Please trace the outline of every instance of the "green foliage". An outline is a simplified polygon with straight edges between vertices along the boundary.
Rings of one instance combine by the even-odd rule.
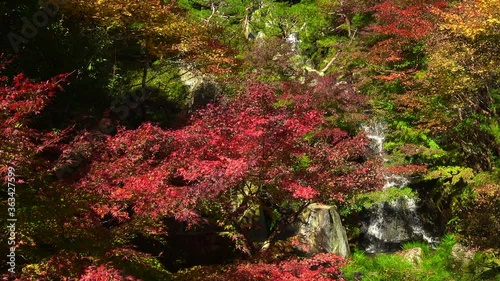
[[[424,256],[428,256],[430,254],[431,248],[429,244],[425,242],[417,241],[412,241],[404,244],[403,243],[402,250],[407,250],[415,248],[420,248],[423,250]]]
[[[384,147],[388,153],[388,157],[394,163],[431,164],[438,164],[443,162],[447,158],[448,154],[436,141],[436,140],[428,136],[429,131],[417,129],[411,126],[406,121],[400,120],[394,123],[392,127],[393,129],[387,134],[387,141]]]
[[[397,63],[393,63],[393,68],[397,70],[418,69],[422,67],[426,63],[426,58],[424,54],[425,48],[424,44],[421,42],[416,43],[408,45],[403,50],[405,59]]]
[[[188,72],[179,69],[174,65],[165,61],[157,60],[152,65],[148,72],[147,79],[147,88],[143,93],[141,88],[143,69],[138,69],[136,64],[126,63],[119,63],[114,66],[115,71],[108,85],[109,95],[113,97],[113,103],[115,107],[125,106],[129,107],[131,113],[125,120],[121,120],[121,125],[131,125],[135,126],[140,123],[147,120],[157,122],[163,126],[170,126],[179,119],[177,115],[183,110],[188,110],[190,99],[188,89],[180,77]],[[138,103],[135,97],[131,98],[133,106],[128,106],[126,95],[142,98]]]
[[[111,258],[113,262],[117,268],[122,268],[124,272],[138,278],[145,280],[163,280],[167,281],[171,279],[172,274],[165,269],[158,259],[152,256],[138,252],[135,252],[126,250],[123,252],[115,252]]]
[[[296,165],[293,167],[295,171],[303,170],[307,169],[310,165],[312,161],[311,160],[305,153],[304,155],[298,156],[296,161]]]
[[[200,22],[200,23],[212,26],[217,29],[224,30],[224,32],[218,35],[223,42],[238,50],[243,50],[247,41],[245,34],[245,26],[242,27],[242,24],[251,13],[258,8],[259,4],[257,1],[251,0],[244,0],[240,1],[236,0],[179,0],[178,2],[180,6],[188,10],[192,19]]]
[[[474,173],[471,168],[455,166],[450,166],[446,167],[437,167],[432,171],[428,173],[425,177],[426,180],[432,180],[436,179],[444,188],[449,189],[459,184],[460,183],[465,184],[469,184],[473,183]]]
[[[216,277],[224,276],[224,275],[228,268],[220,265],[216,266],[196,266],[189,268],[184,269],[174,274],[172,280],[179,281],[207,280],[221,280]]]
[[[498,229],[500,226],[500,184],[500,172],[496,169],[491,172],[486,172],[480,173],[474,177],[472,183],[468,185],[452,206],[453,220],[449,223],[454,229],[458,236],[465,240],[470,244],[482,248],[499,248],[500,244],[498,237]]]
[[[361,194],[355,196],[353,200],[353,204],[360,206],[363,208],[370,208],[375,205],[385,202],[391,202],[400,198],[417,198],[417,194],[410,188],[407,187],[403,188],[398,188],[394,187],[392,188],[387,188],[383,190],[375,191]]]
[[[473,182],[474,173],[471,168],[455,166],[439,166],[431,170],[428,174],[424,176],[424,180],[433,181],[437,181],[433,191],[435,198],[434,200],[437,207],[441,210],[449,209],[450,210],[456,209],[463,196],[467,194],[467,185]]]
[[[374,21],[373,15],[370,13],[355,13],[351,21],[351,28],[355,29],[358,28],[362,28],[367,26]]]
[[[468,270],[472,275],[476,277],[475,280],[493,280],[498,281],[500,276],[500,259],[499,257],[500,253],[496,250],[491,249],[489,250],[476,253],[473,260],[469,266]]]
[[[373,256],[368,256],[364,253],[360,251],[355,251],[350,262],[343,269],[346,280],[364,280],[368,281],[403,280],[427,281],[462,280],[495,280],[494,272],[491,270],[498,268],[498,263],[487,253],[478,253],[474,259],[476,261],[471,264],[468,271],[461,268],[454,267],[451,254],[452,248],[457,242],[456,238],[451,235],[445,235],[442,239],[440,245],[435,249],[430,249],[428,245],[423,243],[415,242],[408,243],[403,246],[404,250],[417,248],[421,248],[423,253],[422,261],[417,263],[413,263],[407,260],[401,255],[397,253],[391,254],[380,254]],[[481,264],[482,260],[486,263]]]
[[[294,101],[290,99],[281,99],[277,101],[274,105],[276,108],[285,107],[290,107],[294,105]]]
[[[500,169],[496,168],[491,171],[485,172],[483,172],[476,174],[473,180],[473,186],[479,187],[482,186],[489,184],[495,183],[499,183],[500,181]]]
[[[365,255],[362,251],[355,251],[352,257],[352,261],[348,265],[343,268],[344,275],[347,280],[365,280],[369,281],[402,280],[412,280],[412,264],[401,257],[396,255],[380,254],[374,257]]]
[[[480,125],[481,126],[481,130],[487,133],[493,137],[497,145],[500,145],[500,124],[497,122],[499,121],[491,120],[487,120],[487,121]]]
[[[403,93],[404,91],[403,85],[402,85],[400,80],[395,80],[388,83],[387,83],[382,87],[382,91],[386,94],[394,94]]]
[[[407,142],[409,143],[424,142],[429,148],[434,149],[440,149],[439,145],[433,140],[431,139],[427,136],[425,131],[421,131],[413,129],[404,122],[401,121],[397,123],[396,128],[399,132],[400,133],[401,141]]]
[[[491,89],[489,92],[493,101],[489,108],[492,112],[496,112],[500,111],[500,89],[496,88],[498,89]]]

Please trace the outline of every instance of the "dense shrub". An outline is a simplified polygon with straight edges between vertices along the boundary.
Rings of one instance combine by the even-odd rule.
[[[500,228],[500,184],[489,183],[472,188],[467,197],[460,201],[454,209],[456,217],[456,230],[464,241],[472,245],[482,248],[500,248],[500,241],[498,238],[498,231]]]
[[[315,280],[319,281],[334,280],[344,280],[341,276],[340,267],[346,264],[345,260],[339,255],[322,253],[309,258],[293,258],[273,263],[258,262],[256,263],[242,263],[228,266],[208,267],[196,267],[177,274],[174,279],[177,281],[192,280],[204,280],[216,281],[221,280],[258,281],[263,280],[286,281],[304,281]]]

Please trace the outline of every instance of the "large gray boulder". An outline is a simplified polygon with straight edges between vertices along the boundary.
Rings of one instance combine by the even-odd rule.
[[[308,255],[319,253],[335,253],[347,257],[350,253],[349,246],[345,229],[342,225],[340,218],[335,206],[319,204],[310,204],[299,216],[297,222],[290,227],[290,236],[298,236],[298,244],[294,247]]]
[[[195,72],[185,68],[181,68],[179,71],[180,75],[180,79],[186,87],[188,94],[188,98],[187,105],[189,110],[192,111],[205,107],[207,104],[216,102],[217,98],[221,93],[221,87],[210,76]]]

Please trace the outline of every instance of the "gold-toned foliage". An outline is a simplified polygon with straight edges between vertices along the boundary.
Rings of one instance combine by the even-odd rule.
[[[500,0],[470,0],[462,2],[446,12],[435,10],[442,20],[434,40],[429,41],[429,68],[438,80],[441,89],[451,95],[460,95],[465,92],[474,91],[482,87],[487,87],[500,73],[500,51],[498,47],[500,40]],[[471,97],[461,96],[456,100],[463,104],[477,105]]]
[[[445,20],[440,26],[440,30],[445,30],[452,33],[456,36],[464,36],[471,39],[475,39],[477,36],[488,35],[497,35],[500,30],[500,0],[469,0],[457,4],[451,12],[436,11]]]
[[[152,55],[163,57],[188,60],[207,70],[223,72],[225,68],[233,65],[233,60],[228,54],[228,49],[217,41],[214,31],[189,19],[187,13],[174,2],[168,2],[157,0],[76,0],[68,2],[61,7],[64,14],[81,18],[88,24],[97,24],[105,27],[117,40],[131,41],[140,44]]]
[[[427,66],[429,87],[426,87],[427,95],[425,101],[427,114],[432,117],[422,126],[428,128],[435,134],[439,134],[439,130],[434,129],[442,126],[431,121],[442,120],[448,129],[446,134],[448,143],[457,149],[464,162],[478,170],[488,169],[492,167],[492,157],[500,152],[499,145],[491,133],[498,124],[498,96],[497,92],[500,87],[500,47],[500,2],[496,0],[466,0],[446,10],[433,10],[440,20],[432,35],[426,39]]]

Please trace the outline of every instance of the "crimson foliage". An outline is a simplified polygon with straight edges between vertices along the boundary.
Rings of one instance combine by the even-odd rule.
[[[31,118],[42,111],[50,101],[57,91],[62,89],[61,84],[65,82],[70,74],[62,74],[47,81],[39,82],[34,82],[30,80],[22,73],[11,78],[1,74],[12,61],[8,61],[2,60],[4,55],[0,55],[0,156],[3,162],[0,168],[1,175],[6,175],[8,166],[18,167],[20,168],[35,164],[36,159],[35,155],[40,152],[43,148],[55,142],[57,138],[56,134],[38,132],[30,127]],[[28,170],[18,170],[24,174],[32,171]]]
[[[320,80],[312,90],[304,92],[285,91],[279,94],[271,87],[257,83],[249,85],[244,93],[233,100],[223,100],[217,105],[211,105],[197,112],[186,127],[169,132],[151,124],[145,124],[135,130],[119,130],[115,136],[108,136],[98,145],[89,145],[101,141],[97,138],[82,137],[73,147],[95,147],[89,154],[91,160],[84,175],[75,183],[75,187],[97,195],[102,199],[93,206],[96,213],[103,217],[109,215],[120,222],[139,220],[143,223],[168,215],[189,223],[200,222],[199,210],[200,202],[221,217],[219,223],[236,230],[231,237],[236,240],[244,238],[239,248],[249,253],[255,250],[249,238],[241,234],[245,228],[238,224],[240,217],[251,204],[265,207],[278,225],[287,225],[294,219],[293,215],[286,218],[280,214],[296,213],[313,201],[333,202],[343,201],[348,194],[375,189],[381,186],[378,162],[364,158],[368,153],[368,141],[361,133],[351,138],[346,132],[329,126],[323,119],[327,111],[318,106],[318,102],[325,101],[326,85],[334,89],[335,84]],[[242,202],[237,202],[236,196],[243,197]],[[156,227],[153,232],[161,231]],[[277,233],[282,229],[278,226]]]
[[[232,100],[228,98],[195,113],[189,125],[177,130],[165,130],[148,122],[134,130],[119,129],[115,135],[104,135],[99,132],[72,132],[73,140],[69,141],[69,129],[59,133],[46,133],[30,127],[30,117],[42,110],[68,75],[61,75],[47,82],[33,83],[21,74],[10,81],[2,76],[0,111],[2,138],[0,155],[23,173],[25,181],[34,184],[19,197],[31,198],[34,205],[33,216],[24,218],[30,227],[20,234],[24,251],[30,253],[29,262],[39,265],[24,270],[26,280],[49,279],[59,275],[74,279],[79,276],[85,280],[101,280],[118,276],[124,261],[138,258],[145,262],[151,259],[148,255],[136,255],[132,249],[126,250],[128,241],[137,233],[148,235],[165,234],[161,220],[166,216],[192,224],[202,222],[201,209],[219,217],[219,223],[231,230],[232,237],[243,251],[252,254],[261,249],[244,233],[247,226],[238,224],[242,215],[252,204],[263,207],[276,223],[269,240],[272,247],[282,229],[294,220],[298,212],[314,201],[327,202],[343,201],[351,193],[372,190],[380,187],[382,182],[377,161],[367,159],[368,141],[363,134],[353,136],[331,125],[324,117],[336,119],[335,111],[353,111],[359,102],[354,93],[342,88],[330,76],[298,91],[291,83],[282,89],[275,89],[260,83],[250,84],[242,94]],[[320,260],[282,262],[275,267],[269,264],[269,274],[306,279],[334,272]],[[71,176],[57,179],[53,175],[53,159],[46,154],[60,153],[56,169],[75,154],[84,159],[74,166]],[[40,254],[26,249],[37,248],[40,244],[48,245],[54,255]],[[312,274],[304,268],[326,267]],[[2,164],[1,171],[6,172],[8,165]],[[240,268],[238,275],[249,269]],[[45,210],[36,206],[51,206]],[[117,263],[116,252],[122,258]],[[75,257],[63,260],[57,257]]]
[[[175,279],[179,281],[196,280],[216,281],[229,280],[254,281],[266,280],[281,281],[304,281],[315,280],[324,281],[328,280],[333,281],[341,281],[345,280],[341,276],[340,268],[345,265],[348,261],[337,255],[323,253],[307,258],[293,258],[274,263],[267,263],[263,262],[253,263],[242,263],[221,268],[207,267],[203,267],[187,272],[178,274]]]

